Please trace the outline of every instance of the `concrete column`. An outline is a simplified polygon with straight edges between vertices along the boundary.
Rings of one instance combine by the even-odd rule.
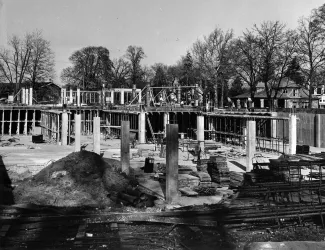
[[[70,87],[69,96],[70,105],[71,104],[73,104],[73,91]]]
[[[321,135],[322,131],[321,124],[321,114],[316,114],[315,117],[315,130],[316,128],[315,135],[315,146],[317,147],[321,147]]]
[[[297,118],[295,114],[291,114],[289,118],[289,154],[296,154],[297,138]]]
[[[132,101],[136,96],[136,86],[134,83],[132,86]]]
[[[120,104],[123,105],[124,105],[124,90],[121,90],[120,95]]]
[[[165,112],[167,113],[164,113],[163,121],[163,125],[165,136],[166,138],[167,128],[167,124],[169,124],[170,120],[170,118],[169,113]]]
[[[21,91],[21,104],[26,104],[26,97],[25,88],[22,88]]]
[[[121,121],[121,162],[122,172],[126,173],[128,175],[130,171],[130,128],[130,122],[128,121]]]
[[[146,94],[146,106],[149,107],[150,105],[150,85],[147,85]]]
[[[68,114],[65,110],[62,114],[62,121],[61,138],[62,146],[66,146],[67,145],[68,129]]]
[[[201,150],[201,152],[204,152],[204,116],[202,116],[198,115],[197,118],[197,139],[199,146]]]
[[[62,87],[61,90],[61,97],[60,104],[63,104],[64,102],[64,92]]]
[[[76,97],[77,107],[80,107],[80,88],[77,88],[77,96]]]
[[[75,129],[75,152],[79,152],[81,148],[81,115],[79,114],[75,114],[75,127],[74,125]]]
[[[99,118],[98,116],[93,118],[93,149],[94,153],[98,154],[99,156],[100,152],[100,116]]]
[[[25,104],[28,105],[29,105],[29,89],[27,88],[23,89],[25,90]]]
[[[62,88],[63,92],[63,95],[62,104],[66,104],[66,88]]]
[[[276,119],[272,119],[271,122],[271,136],[272,138],[276,138],[277,136],[277,121]],[[271,116],[273,117],[277,117],[277,112],[271,112]]]
[[[263,108],[264,108],[264,99],[260,99],[260,107]]]
[[[33,89],[31,86],[29,89],[29,105],[33,105]]]
[[[114,90],[112,90],[110,91],[111,95],[111,103],[113,106],[114,102]]]
[[[180,104],[181,102],[181,87],[178,87],[177,90],[177,103]]]
[[[138,94],[138,103],[141,103],[142,97],[142,90],[140,90]]]
[[[256,152],[256,121],[252,121],[248,120],[247,123],[247,137],[246,156],[246,172],[250,172],[252,169],[252,160]]]
[[[141,112],[140,114],[139,112],[139,119],[138,117],[139,122],[138,126],[139,130],[138,135],[138,139],[139,143],[144,143],[146,142],[145,138],[146,132],[146,114],[145,112]]]
[[[166,200],[168,204],[171,204],[177,202],[178,198],[178,125],[176,124],[168,124],[167,127],[166,150]]]

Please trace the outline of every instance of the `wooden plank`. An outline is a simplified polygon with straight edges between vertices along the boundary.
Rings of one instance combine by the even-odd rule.
[[[194,191],[187,187],[183,187],[185,188],[180,188],[179,191],[183,194],[187,196],[198,196],[198,193]]]
[[[2,225],[0,232],[0,237],[5,237],[11,226],[12,225]]]

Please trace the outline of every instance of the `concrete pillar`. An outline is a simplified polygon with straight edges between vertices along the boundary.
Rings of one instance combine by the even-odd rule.
[[[146,94],[146,106],[149,107],[150,105],[150,85],[147,85]]]
[[[128,121],[122,121],[121,124],[121,162],[122,172],[126,173],[128,175],[130,171],[130,122]]]
[[[264,99],[260,99],[260,107],[263,108],[264,108]]]
[[[99,155],[100,153],[100,117],[97,116],[93,118],[93,149],[94,153],[95,153]]]
[[[61,90],[61,96],[60,103],[63,104],[64,102],[64,92],[62,87]]]
[[[27,88],[23,89],[25,90],[25,104],[28,105],[29,105],[29,89]]]
[[[70,105],[71,104],[73,104],[73,91],[70,87],[69,96]]]
[[[33,89],[31,86],[29,89],[29,105],[33,105]]]
[[[247,137],[246,156],[246,172],[250,172],[252,169],[252,160],[256,152],[256,121],[252,121],[248,120],[247,123]]]
[[[145,138],[146,134],[146,113],[144,112],[140,112],[139,115],[139,119],[138,117],[139,122],[138,126],[139,130],[138,135],[138,139],[139,143],[144,143],[146,142]]]
[[[112,106],[114,103],[114,90],[112,90],[110,91],[111,95],[111,100],[110,98],[111,102]]]
[[[22,88],[21,91],[21,104],[26,104],[26,97],[25,88]]]
[[[272,119],[271,122],[271,137],[273,138],[277,138],[277,121],[276,119]],[[273,117],[277,117],[277,112],[271,112],[271,116]]]
[[[315,141],[315,146],[317,147],[321,147],[321,135],[322,131],[321,124],[321,114],[316,114],[315,117],[315,138],[316,136]]]
[[[75,129],[75,152],[79,152],[81,147],[81,116],[80,114],[76,114],[75,117],[75,127],[74,125]]]
[[[80,88],[77,88],[77,94],[76,99],[77,103],[77,107],[80,107]]]
[[[140,90],[138,94],[138,103],[141,103],[142,97],[142,90]]]
[[[62,104],[66,104],[67,103],[66,100],[66,88],[62,88],[63,92],[63,95]]]
[[[163,121],[163,125],[165,136],[166,138],[167,128],[167,124],[169,124],[170,120],[170,118],[169,113],[165,112],[167,113],[164,113]]]
[[[289,154],[296,154],[297,138],[297,118],[295,114],[291,114],[289,117]]]
[[[197,140],[199,144],[199,146],[201,150],[201,152],[204,152],[204,116],[200,115],[198,115],[197,118]]]
[[[166,200],[168,204],[171,204],[177,202],[178,198],[178,125],[176,124],[168,124],[167,127],[166,150]]]
[[[124,90],[121,90],[120,95],[120,104],[123,105],[124,105]]]
[[[134,83],[132,86],[132,101],[136,96],[136,86]]]
[[[68,129],[68,114],[65,110],[62,114],[62,121],[61,138],[62,146],[66,146],[67,145]]]
[[[177,103],[180,104],[181,102],[181,89],[180,85],[177,89]]]

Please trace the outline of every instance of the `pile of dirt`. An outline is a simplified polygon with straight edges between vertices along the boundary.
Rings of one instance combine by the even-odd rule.
[[[108,197],[109,192],[122,192],[129,184],[129,179],[118,171],[116,164],[109,164],[109,161],[105,161],[98,155],[92,152],[86,151],[71,153],[71,154],[49,165],[33,177],[22,181],[14,190],[14,195],[15,203],[29,203],[41,205],[66,206],[110,206],[114,204]]]

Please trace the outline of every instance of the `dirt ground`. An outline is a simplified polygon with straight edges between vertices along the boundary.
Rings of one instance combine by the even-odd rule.
[[[121,190],[128,184],[128,180],[116,170],[120,167],[119,158],[119,140],[109,140],[100,142],[103,154],[102,158],[88,151],[92,151],[92,136],[84,136],[82,140],[86,150],[78,153],[73,153],[74,146],[61,146],[50,144],[33,144],[30,137],[19,137],[19,142],[1,148],[0,154],[3,165],[7,166],[8,174],[16,186],[13,191],[16,203],[30,203],[58,206],[79,206],[112,207],[113,203],[108,197],[111,190]],[[223,226],[216,228],[202,228],[198,230],[184,226],[176,226],[169,234],[170,238],[176,237],[179,244],[179,249],[242,249],[247,243],[254,242],[305,241],[314,241],[323,242],[325,238],[325,230],[313,223],[305,226],[296,225],[284,228],[272,227],[259,228],[239,227],[235,228]],[[230,155],[228,159],[228,164],[230,171],[245,172],[245,157],[239,154],[244,153],[242,149],[224,145],[220,150],[225,152],[235,148],[235,153]],[[137,149],[131,149],[131,167],[137,169],[144,165],[144,158],[148,156],[146,149],[152,149],[154,145],[139,145]],[[193,156],[180,150],[180,164],[187,164],[192,165]],[[268,153],[264,153],[260,160],[279,157],[279,155]],[[119,211],[143,211],[134,208],[130,209],[124,207]],[[140,156],[136,154],[139,148],[144,149],[144,154]],[[310,148],[316,152],[325,151],[324,149]],[[320,226],[319,219],[315,218],[315,223]],[[164,161],[157,157],[157,161]],[[153,211],[148,209],[144,210]]]

